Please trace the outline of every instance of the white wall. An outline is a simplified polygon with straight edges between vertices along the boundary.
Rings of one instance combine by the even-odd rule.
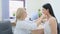
[[[56,0],[52,1],[55,3],[52,4],[53,6],[54,11],[59,23],[60,23],[60,3],[59,5],[60,1],[60,0]]]
[[[59,8],[60,4],[59,5],[60,1],[60,0],[26,0],[26,5],[27,11],[29,14],[33,11],[38,11],[39,8],[42,8],[42,4],[43,5],[47,3],[50,3],[51,4],[54,11],[55,15],[58,20],[59,23],[60,21],[60,6]]]
[[[0,22],[2,19],[2,3],[1,5],[2,0],[0,0]]]
[[[26,7],[28,12],[31,13],[32,11],[36,11],[34,12],[38,11],[39,7],[40,9],[40,0],[26,0]]]

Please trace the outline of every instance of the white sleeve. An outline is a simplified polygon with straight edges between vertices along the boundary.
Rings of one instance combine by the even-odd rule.
[[[18,25],[16,25],[18,29],[22,29],[33,30],[37,28],[37,24],[35,23],[34,23],[27,21],[23,21],[19,23],[16,24]]]

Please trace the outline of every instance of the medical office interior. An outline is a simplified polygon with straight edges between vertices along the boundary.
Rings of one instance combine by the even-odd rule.
[[[15,26],[17,25],[15,24],[16,23],[16,13],[18,8],[25,8],[27,13],[27,17],[26,20],[33,22],[33,20],[35,20],[38,19],[42,13],[42,7],[44,4],[49,3],[52,5],[53,10],[58,22],[58,25],[59,25],[59,30],[60,30],[60,25],[59,25],[60,24],[60,0],[0,0],[0,34],[8,34],[9,33],[9,34],[12,34],[14,31],[15,30]],[[41,28],[44,28],[41,26],[42,24],[39,27],[37,27],[37,29],[41,29]],[[37,31],[38,33],[34,32],[33,33],[38,34],[39,32]],[[4,33],[1,33],[1,31]],[[7,33],[7,32],[9,32]],[[4,29],[5,29],[5,30]],[[9,30],[9,31],[8,31]],[[4,32],[3,31],[4,31]]]

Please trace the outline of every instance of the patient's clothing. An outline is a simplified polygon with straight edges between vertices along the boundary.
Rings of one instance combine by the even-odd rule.
[[[49,22],[50,21],[46,21],[44,24],[44,34],[51,34],[51,28]]]

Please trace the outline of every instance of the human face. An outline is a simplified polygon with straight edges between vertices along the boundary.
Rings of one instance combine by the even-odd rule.
[[[42,11],[43,14],[46,15],[48,14],[48,9],[43,8]]]

